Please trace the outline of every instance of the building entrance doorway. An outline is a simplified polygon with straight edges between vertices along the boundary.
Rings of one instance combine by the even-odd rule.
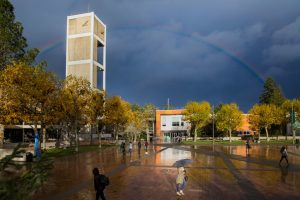
[[[180,141],[182,141],[182,139],[185,135],[186,137],[186,132],[179,131],[181,132],[168,132],[164,133],[163,138],[164,143],[176,143]]]

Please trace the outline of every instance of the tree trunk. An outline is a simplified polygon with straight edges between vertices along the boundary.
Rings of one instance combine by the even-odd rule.
[[[78,152],[79,148],[78,150],[79,143],[79,139],[77,127],[77,119],[75,122],[75,151]]]
[[[134,145],[136,143],[137,133],[134,133],[134,141],[133,139]]]
[[[146,130],[147,140],[148,144],[150,141],[150,139],[149,130],[147,126]]]
[[[75,123],[71,125],[71,130],[68,130],[69,139],[70,143],[70,147],[75,147],[76,146],[75,142],[76,144],[75,138],[76,134],[75,127]]]
[[[114,133],[116,138],[116,142],[118,142],[118,137],[117,128],[114,127]]]
[[[285,131],[285,140],[289,140],[287,138],[287,134],[288,134],[286,129]]]
[[[41,127],[43,138],[43,149],[46,150],[46,130],[43,124],[42,123]]]
[[[293,144],[295,144],[295,135],[296,131],[294,127],[292,126],[293,140]]]
[[[92,135],[93,137],[93,133],[92,129],[93,127],[91,123],[90,126],[90,144],[91,146],[93,142],[93,138]]]
[[[267,142],[269,142],[269,138],[267,126],[265,126],[266,135],[267,139]]]
[[[229,130],[229,134],[230,144],[232,141],[231,134],[232,130],[230,128]]]
[[[99,131],[98,121],[96,127],[96,132],[98,136],[98,140],[99,148],[101,148],[101,138],[102,128],[100,132]]]
[[[197,138],[197,127],[195,127],[194,132],[194,142],[196,142]]]

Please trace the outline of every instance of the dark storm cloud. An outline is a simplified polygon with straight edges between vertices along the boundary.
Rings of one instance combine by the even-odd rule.
[[[279,0],[201,0],[103,0],[99,1],[93,0],[88,1],[80,0],[54,0],[50,1],[29,0],[25,1],[12,1],[16,9],[17,19],[22,22],[25,28],[25,34],[31,47],[37,47],[41,48],[56,43],[56,47],[41,53],[40,59],[46,59],[50,68],[64,78],[65,70],[65,51],[66,17],[72,14],[77,14],[89,11],[95,11],[99,18],[106,23],[108,29],[107,36],[107,87],[109,95],[120,95],[127,100],[133,103],[153,103],[162,108],[166,103],[167,98],[171,98],[171,103],[177,107],[182,107],[188,100],[207,100],[215,104],[220,103],[237,102],[245,112],[258,100],[258,96],[262,89],[261,77],[273,76],[289,98],[300,97],[299,86],[297,78],[300,74],[300,33],[300,1],[296,0],[283,1]]]
[[[272,36],[272,38],[273,44],[265,51],[266,57],[266,62],[271,64],[278,65],[284,64],[295,61],[295,60],[299,60],[300,56],[300,18],[299,16],[296,20],[289,24],[274,32]]]

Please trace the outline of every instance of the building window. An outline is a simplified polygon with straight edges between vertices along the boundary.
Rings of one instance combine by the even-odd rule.
[[[180,117],[172,117],[172,126],[179,126],[180,124],[180,122],[178,121],[180,121],[179,118]]]
[[[181,126],[184,126],[184,122],[181,122]]]
[[[164,116],[161,117],[161,122],[162,126],[166,126],[166,117]]]
[[[179,126],[179,122],[172,122],[172,126]]]

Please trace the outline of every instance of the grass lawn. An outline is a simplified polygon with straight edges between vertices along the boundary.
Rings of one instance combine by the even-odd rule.
[[[60,157],[64,156],[73,155],[77,153],[75,150],[75,147],[70,147],[65,149],[61,148],[56,148],[50,149],[45,152],[46,155],[50,157]],[[79,146],[78,153],[90,152],[99,150],[99,146],[97,145],[82,145],[84,146]],[[115,145],[109,144],[102,144],[101,150]]]
[[[282,145],[286,144],[288,145],[293,144],[293,141],[291,140],[271,140],[268,142],[265,140],[261,140],[259,144],[275,144]],[[241,140],[233,141],[230,143],[229,141],[215,140],[214,144],[231,145],[243,145],[247,142],[245,140]],[[182,144],[191,145],[206,145],[213,144],[212,140],[197,140],[196,142],[192,141],[183,141]],[[255,142],[254,144],[256,144]]]
[[[204,145],[213,144],[213,141],[211,140],[197,140],[196,142],[192,141],[183,141],[182,144],[193,145]],[[214,144],[231,144],[238,145],[245,144],[245,141],[237,140],[238,141],[233,141],[230,143],[229,141],[215,140]]]
[[[281,145],[285,144],[289,145],[287,144],[293,144],[293,140],[270,140],[268,143],[266,140],[262,140],[261,139],[260,144],[283,144]]]

